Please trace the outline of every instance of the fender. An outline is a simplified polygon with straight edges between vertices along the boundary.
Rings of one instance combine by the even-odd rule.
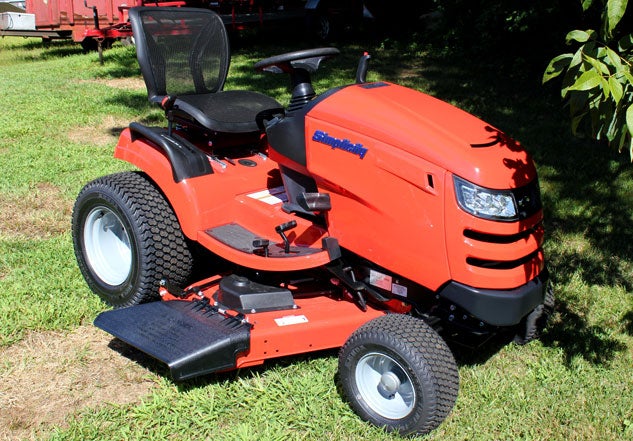
[[[182,153],[166,150],[152,138],[148,139],[148,131],[153,131],[148,126],[132,127],[134,123],[121,133],[119,140],[114,153],[114,157],[132,164],[145,172],[162,192],[171,205],[179,221],[184,234],[189,238],[195,240],[197,233],[202,227],[204,220],[200,213],[204,213],[208,208],[205,203],[208,199],[201,196],[201,190],[209,185],[209,180],[213,175],[213,171],[207,159],[205,167],[199,160],[194,160],[193,172],[186,172],[180,167],[187,162],[183,157]]]
[[[167,156],[171,165],[175,183],[186,179],[213,173],[210,163],[206,154],[188,141],[177,134],[170,134],[167,129],[159,127],[150,127],[134,122],[129,125],[133,141],[139,138],[145,138],[163,150]]]

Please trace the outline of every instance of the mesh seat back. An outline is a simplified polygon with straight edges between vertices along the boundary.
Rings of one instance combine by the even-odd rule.
[[[206,9],[165,7],[137,7],[130,9],[129,16],[136,44],[138,60],[147,89],[150,101],[159,101],[166,95],[175,96],[212,93],[222,90],[228,71],[230,60],[230,52],[227,32],[221,19],[215,12]]]

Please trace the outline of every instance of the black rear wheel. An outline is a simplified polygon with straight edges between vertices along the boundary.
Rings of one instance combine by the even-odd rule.
[[[176,284],[185,284],[190,278],[193,266],[193,257],[173,211],[163,196],[144,173],[124,172],[99,178],[87,184],[78,195],[73,212],[72,231],[75,253],[81,272],[92,291],[108,304],[114,307],[123,307],[157,299],[160,279],[167,278]]]
[[[397,432],[403,435],[428,433],[441,424],[451,411],[457,398],[459,379],[456,363],[448,346],[434,330],[420,319],[400,314],[391,314],[372,320],[353,333],[341,350],[339,357],[339,379],[342,391],[353,409],[361,418],[387,430]]]

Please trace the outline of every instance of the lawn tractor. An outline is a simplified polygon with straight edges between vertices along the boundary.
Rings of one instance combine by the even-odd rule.
[[[150,100],[164,109],[167,121],[158,128],[133,122],[121,133],[114,155],[139,169],[94,179],[81,190],[74,206],[72,232],[78,265],[90,288],[112,307],[96,317],[95,325],[168,366],[174,381],[259,365],[272,358],[340,348],[338,379],[342,395],[361,418],[399,434],[428,433],[448,416],[457,398],[459,380],[456,361],[446,341],[509,332],[524,343],[536,337],[552,301],[543,254],[543,214],[535,166],[525,150],[502,132],[471,115],[426,94],[384,81],[366,82],[370,55],[361,55],[353,82],[316,94],[310,79],[324,61],[340,53],[336,48],[323,47],[280,54],[255,63],[257,71],[288,74],[292,93],[286,108],[264,94],[243,90],[223,90],[230,59],[226,30],[215,11],[192,8],[137,7],[129,10],[138,59]]]

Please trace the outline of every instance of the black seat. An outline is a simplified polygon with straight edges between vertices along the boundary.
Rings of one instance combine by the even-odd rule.
[[[262,118],[269,118],[273,114],[283,112],[283,108],[276,100],[256,92],[240,90],[223,91],[230,61],[229,37],[221,18],[214,12],[208,9],[164,7],[136,7],[128,10],[135,40],[137,56],[150,101],[161,104],[171,118],[181,124],[197,126],[214,133],[237,133],[242,134],[262,131]]]

